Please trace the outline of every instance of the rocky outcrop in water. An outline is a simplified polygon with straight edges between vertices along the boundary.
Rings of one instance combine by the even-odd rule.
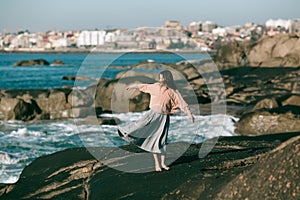
[[[182,156],[172,163],[170,171],[154,172],[153,158],[151,154],[143,155],[142,151],[133,146],[123,146],[121,151],[116,148],[92,148],[88,150],[84,148],[69,149],[39,158],[25,168],[16,184],[0,186],[0,196],[2,200],[11,199],[119,199],[125,198],[138,199],[268,199],[300,199],[298,168],[300,164],[300,133],[290,133],[252,137],[239,136],[233,137],[224,137],[220,138],[210,153],[203,158],[199,158],[199,150],[203,144],[191,145]],[[132,170],[143,170],[148,167],[152,171],[145,173],[132,173],[116,170],[108,166],[125,167],[140,158],[145,162],[136,164]],[[169,159],[175,153],[185,143],[172,143],[169,148]],[[99,161],[92,156],[89,152],[110,157],[107,161],[105,156]],[[131,155],[129,152],[137,152]],[[104,161],[110,165],[105,165]]]
[[[21,60],[14,63],[13,66],[49,66],[50,64],[51,63],[44,59],[33,59],[29,60]],[[66,64],[62,61],[58,59],[55,59],[51,65],[54,66],[62,66]]]
[[[55,59],[51,65],[54,66],[62,66],[66,64],[61,60],[57,59]]]
[[[31,60],[22,60],[17,62],[12,65],[15,66],[36,66],[38,65],[43,66],[47,66],[51,64],[46,60],[44,59],[33,59]]]

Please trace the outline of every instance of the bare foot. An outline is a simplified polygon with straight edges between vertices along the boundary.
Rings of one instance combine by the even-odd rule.
[[[155,166],[155,171],[157,172],[161,172],[162,170],[159,166]]]
[[[163,164],[162,167],[163,169],[168,171],[169,170],[171,169],[167,166]]]

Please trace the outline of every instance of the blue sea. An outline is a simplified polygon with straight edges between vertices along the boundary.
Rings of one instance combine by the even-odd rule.
[[[106,68],[109,66],[128,66],[141,63],[148,60],[152,60],[158,63],[174,63],[185,60],[197,60],[205,58],[209,56],[208,54],[177,54],[169,53],[171,54],[132,53],[122,54],[114,53],[110,54],[93,53],[89,54],[0,54],[0,89],[30,89],[53,88],[68,86],[74,86],[74,81],[63,80],[63,76],[83,76],[91,78],[93,80],[98,80],[100,77],[105,78],[114,78],[115,75],[125,69],[119,68]],[[55,60],[58,59],[64,62],[64,65],[60,66],[22,66],[16,67],[12,65],[19,60],[29,60],[31,59],[44,59],[51,63]]]
[[[91,81],[83,81],[84,88],[101,77],[111,79],[118,73],[128,66],[140,63],[148,60],[152,60],[158,63],[174,63],[185,60],[199,60],[207,57],[207,54],[182,54],[130,53],[126,54],[108,53],[103,54],[99,53],[95,54],[0,54],[0,89],[26,89],[57,88],[67,86],[74,86],[74,81],[63,80],[62,76],[82,76],[89,77]],[[72,118],[67,120],[52,120],[31,122],[13,121],[0,121],[0,183],[13,183],[17,181],[23,169],[38,157],[59,151],[67,148],[82,147],[93,147],[98,146],[107,147],[118,146],[128,144],[116,134],[117,130],[117,126],[107,125],[97,125],[78,123],[78,118],[76,123]],[[195,143],[202,142],[210,138],[221,136],[230,136],[234,135],[234,126],[233,121],[238,120],[231,116],[225,115],[195,116],[196,120],[194,124],[190,123],[186,116],[179,113],[171,117],[170,131],[168,139],[169,142],[186,141],[184,142]],[[62,60],[65,64],[61,66],[42,66],[14,67],[13,64],[20,60],[28,60],[30,59],[44,59],[51,63],[57,59]],[[110,114],[109,117],[117,117],[124,123],[137,120],[144,114],[142,113],[121,113],[117,114]],[[107,68],[107,66],[119,66],[114,68]]]

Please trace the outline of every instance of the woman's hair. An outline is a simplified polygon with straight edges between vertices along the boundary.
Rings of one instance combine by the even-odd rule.
[[[165,82],[161,83],[169,88],[176,90],[177,88],[174,82],[174,79],[172,74],[169,70],[165,70],[161,72],[160,71],[159,75],[161,74],[165,80],[163,81]]]

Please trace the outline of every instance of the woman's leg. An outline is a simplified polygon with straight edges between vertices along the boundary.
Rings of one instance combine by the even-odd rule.
[[[165,162],[165,158],[166,158],[165,154],[161,154],[161,165],[163,169],[167,170],[171,169],[167,166],[166,166]]]
[[[155,163],[155,171],[159,172],[162,171],[160,167],[159,160],[158,161],[158,156],[155,152],[153,155]]]

